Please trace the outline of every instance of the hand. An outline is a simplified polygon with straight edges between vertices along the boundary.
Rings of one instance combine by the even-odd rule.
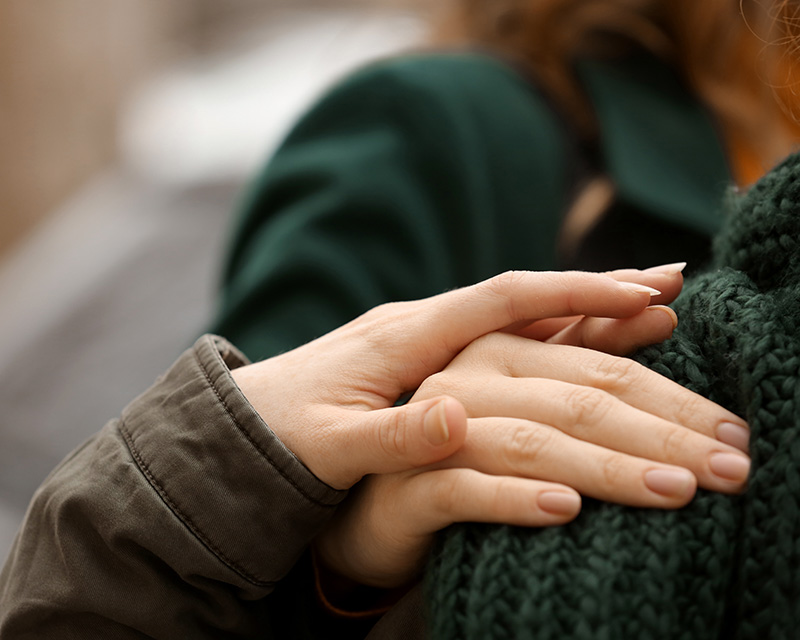
[[[558,524],[572,519],[580,510],[580,497],[569,486],[588,496],[630,505],[672,508],[685,504],[694,495],[696,477],[704,488],[734,493],[742,490],[750,462],[736,447],[747,450],[747,433],[740,418],[633,362],[584,349],[539,342],[499,333],[485,336],[470,344],[443,372],[426,379],[412,401],[448,393],[461,400],[470,417],[466,443],[451,457],[426,469],[367,478],[336,515],[333,525],[316,541],[318,556],[332,570],[358,581],[379,586],[395,586],[411,579],[422,561],[435,531],[455,521],[472,520],[534,526]],[[582,343],[600,342],[621,351],[640,345],[647,331],[660,332],[660,314],[672,325],[671,311],[654,306],[634,318],[609,323],[606,319],[586,318],[571,326],[568,334]],[[563,329],[549,339],[554,342],[565,339]],[[627,331],[611,331],[612,324],[625,324]]]
[[[397,398],[446,366],[464,347],[479,337],[514,324],[529,325],[538,319],[577,316],[617,318],[649,317],[642,313],[651,302],[651,292],[637,283],[620,283],[608,275],[575,272],[565,273],[509,272],[478,284],[423,300],[382,305],[323,337],[290,352],[234,371],[233,376],[247,398],[285,445],[319,478],[336,488],[348,488],[366,474],[400,471],[442,460],[460,448],[466,437],[466,413],[458,401],[431,398],[399,408],[392,407]],[[657,286],[669,296],[675,297],[682,283],[679,274],[633,272],[639,283]]]

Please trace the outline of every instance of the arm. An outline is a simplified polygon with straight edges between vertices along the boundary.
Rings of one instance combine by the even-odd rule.
[[[57,468],[37,493],[0,581],[0,631],[4,637],[86,637],[87,633],[112,638],[218,637],[225,632],[253,638],[268,629],[299,624],[276,599],[300,553],[324,525],[346,490],[366,475],[421,469],[417,477],[448,494],[440,472],[470,482],[467,497],[482,496],[468,518],[517,522],[510,510],[498,512],[496,506],[530,502],[524,525],[566,523],[577,511],[554,513],[538,505],[536,496],[549,491],[576,496],[566,478],[535,480],[522,472],[503,484],[471,462],[465,405],[451,397],[424,397],[404,407],[393,407],[395,400],[453,362],[455,368],[471,343],[482,349],[493,332],[523,321],[577,315],[623,318],[628,328],[653,316],[649,289],[599,274],[510,272],[479,284],[424,300],[384,305],[309,344],[266,361],[230,370],[244,362],[228,345],[204,338],[114,422]],[[435,499],[400,520],[423,545],[434,530],[464,516],[463,500]],[[372,540],[357,535],[350,540],[364,552],[372,543],[372,560],[398,559],[413,572],[420,550],[383,538],[378,530]],[[665,497],[638,487],[636,504],[664,507],[683,505],[691,494]],[[690,446],[662,464],[656,454],[649,468],[692,467]],[[695,401],[709,425],[728,417],[729,413],[699,397]],[[669,423],[667,431],[687,442],[694,424]],[[518,457],[525,457],[524,441],[505,438]],[[445,463],[455,461],[451,469],[429,471],[425,466]],[[609,497],[626,492],[609,478]],[[651,283],[666,276],[638,275]]]
[[[291,569],[311,538],[320,530],[344,495],[319,481],[277,439],[237,389],[229,370],[245,364],[243,357],[225,342],[205,337],[114,421],[62,463],[37,492],[0,580],[0,633],[1,637],[74,638],[219,638],[224,632],[243,637],[264,637],[259,621],[266,617],[266,597]]]

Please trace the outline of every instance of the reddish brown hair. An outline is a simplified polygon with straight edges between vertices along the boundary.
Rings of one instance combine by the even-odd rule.
[[[451,0],[439,23],[437,40],[442,43],[477,45],[513,58],[529,67],[550,94],[588,137],[594,133],[593,116],[571,72],[574,59],[585,56],[614,57],[633,47],[642,48],[670,62],[714,112],[726,133],[729,143],[747,147],[765,168],[788,152],[798,132],[790,117],[795,102],[787,88],[792,86],[796,49],[798,22],[795,2],[756,0]]]

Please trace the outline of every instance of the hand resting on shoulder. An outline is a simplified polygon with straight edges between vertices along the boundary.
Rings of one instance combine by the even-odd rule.
[[[692,499],[697,486],[730,493],[742,491],[749,467],[746,424],[733,413],[618,355],[667,338],[677,324],[673,311],[661,305],[675,299],[683,283],[678,269],[668,267],[644,271],[625,270],[607,274],[510,272],[469,287],[423,300],[382,305],[325,336],[283,355],[233,371],[235,381],[269,426],[312,472],[335,488],[355,487],[315,546],[320,561],[340,575],[364,584],[387,587],[405,584],[417,573],[435,531],[457,521],[501,522],[526,526],[562,525],[579,514],[580,494],[635,506],[676,509]],[[394,408],[398,396],[417,388],[410,404]]]

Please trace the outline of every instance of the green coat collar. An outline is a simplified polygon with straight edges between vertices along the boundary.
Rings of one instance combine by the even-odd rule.
[[[598,118],[601,130],[601,161],[616,185],[618,198],[659,217],[711,235],[720,227],[723,194],[732,181],[722,141],[711,115],[693,96],[673,71],[653,58],[645,55],[612,64],[586,60],[579,65],[579,74]]]

